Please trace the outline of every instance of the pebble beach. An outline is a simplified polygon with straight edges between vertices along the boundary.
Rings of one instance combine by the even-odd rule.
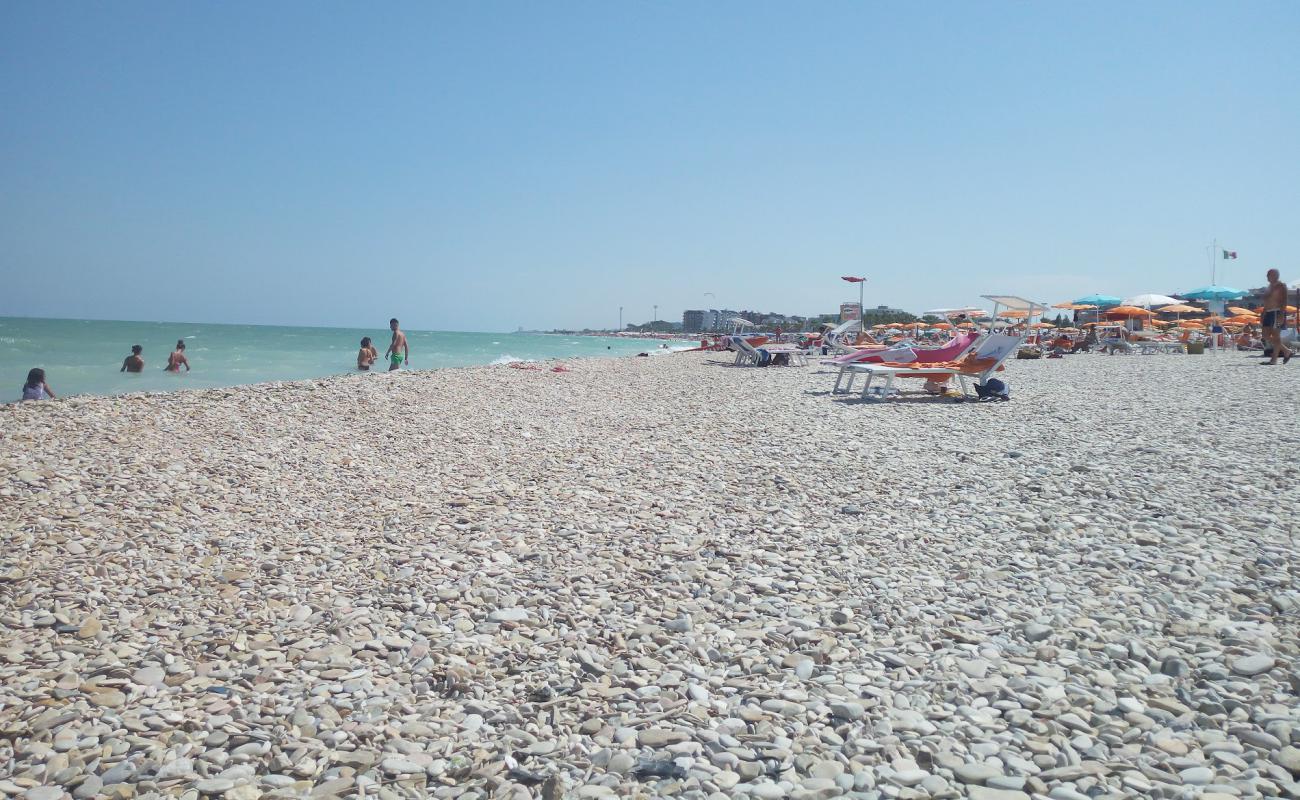
[[[544,797],[967,798],[986,800],[1117,798],[1300,798],[1300,426],[1300,366],[1261,369],[1245,354],[1008,361],[1011,403],[874,402],[829,395],[834,376],[817,368],[733,368],[727,354],[571,361],[568,372],[480,367],[0,406],[0,796],[26,798]]]

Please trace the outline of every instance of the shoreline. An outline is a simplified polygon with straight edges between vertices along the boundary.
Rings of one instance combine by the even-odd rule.
[[[1265,429],[1247,408],[1267,396],[1277,420],[1300,418],[1295,376],[1283,369],[1242,371],[1242,357],[1081,357],[1007,363],[1012,403],[862,402],[825,395],[834,378],[813,368],[732,368],[720,354],[677,354],[676,358],[583,358],[564,373],[478,366],[404,372],[387,381],[334,378],[8,406],[0,411],[0,524],[10,553],[0,573],[0,617],[8,630],[0,666],[0,795],[49,786],[52,792],[288,798],[313,792],[373,796],[510,796],[887,797],[1176,796],[1184,790],[1255,798],[1299,791],[1288,767],[1300,742],[1300,582],[1294,500],[1268,503],[1271,475],[1294,486],[1300,434]]]

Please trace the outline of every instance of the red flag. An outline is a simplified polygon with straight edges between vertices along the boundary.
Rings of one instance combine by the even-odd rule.
[[[842,276],[842,280],[852,283],[858,283],[865,282],[866,278],[864,277],[860,277]]]

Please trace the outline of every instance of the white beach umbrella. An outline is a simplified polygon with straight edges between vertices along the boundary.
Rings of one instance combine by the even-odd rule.
[[[1153,308],[1159,306],[1178,304],[1180,301],[1174,298],[1159,294],[1141,294],[1135,296],[1127,297],[1122,300],[1121,305],[1126,306],[1133,306],[1141,308]]]

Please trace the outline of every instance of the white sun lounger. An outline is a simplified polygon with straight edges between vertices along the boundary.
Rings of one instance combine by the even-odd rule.
[[[807,355],[805,351],[788,345],[764,346],[756,348],[741,335],[734,335],[730,337],[730,345],[735,348],[737,354],[734,364],[738,366],[747,364],[752,365],[761,364],[763,351],[772,356],[786,354],[791,366],[805,366],[807,362]]]
[[[849,365],[848,370],[867,376],[861,395],[865,400],[874,396],[885,399],[897,394],[893,384],[898,376],[933,378],[937,379],[957,377],[963,397],[972,397],[967,380],[973,380],[977,385],[985,382],[1013,354],[1018,350],[1023,337],[1009,334],[991,334],[981,339],[976,349],[966,355],[966,359],[976,359],[986,362],[976,370],[968,370],[945,366],[928,367],[924,365],[914,366],[887,366],[876,364]],[[878,384],[873,395],[873,381],[878,378],[884,378],[884,385]]]

